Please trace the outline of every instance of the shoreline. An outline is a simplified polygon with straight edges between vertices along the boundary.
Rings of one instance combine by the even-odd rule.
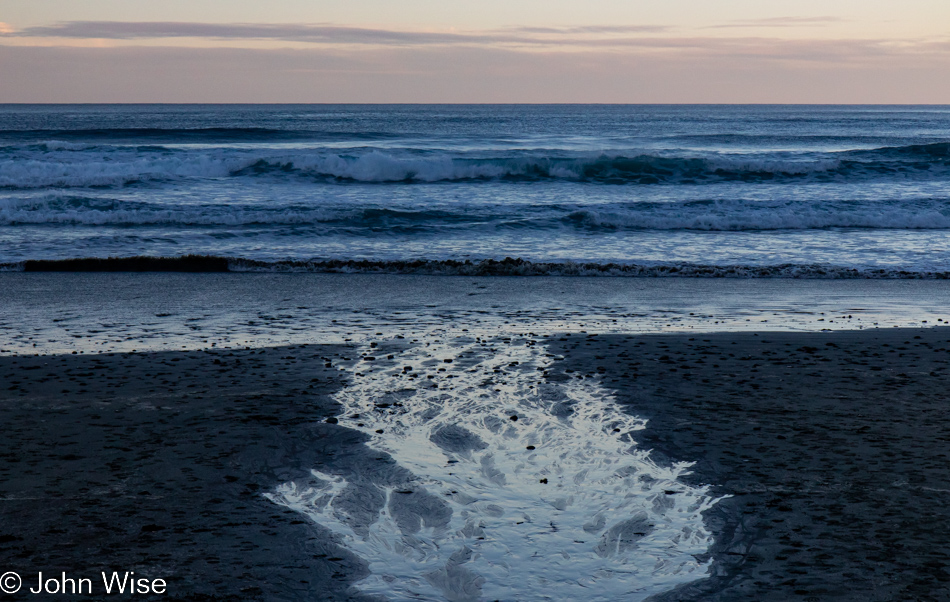
[[[750,280],[766,279],[793,280],[950,280],[950,271],[935,269],[908,270],[884,267],[849,267],[831,264],[787,262],[767,265],[730,263],[720,264],[705,264],[692,261],[679,261],[670,263],[625,261],[569,259],[542,261],[517,257],[460,259],[448,258],[367,259],[363,258],[269,259],[203,254],[190,254],[174,256],[126,256],[23,259],[12,261],[0,261],[0,272],[29,273],[273,273],[401,275],[473,277],[560,277],[729,279]]]
[[[445,327],[481,330],[488,337],[517,325],[535,333],[582,332],[619,333],[741,331],[779,329],[795,331],[842,330],[938,325],[950,323],[945,301],[950,295],[950,280],[814,280],[653,278],[475,277],[364,274],[18,273],[0,273],[0,343],[0,356],[35,353],[89,353],[249,347],[358,342],[379,332],[413,338]]]

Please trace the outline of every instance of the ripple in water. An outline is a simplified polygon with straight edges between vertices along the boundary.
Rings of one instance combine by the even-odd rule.
[[[335,394],[342,407],[339,424],[369,434],[368,446],[388,454],[412,475],[403,482],[376,486],[313,470],[314,483],[286,483],[268,496],[275,502],[301,512],[333,533],[339,543],[365,560],[372,574],[355,584],[359,590],[394,600],[618,600],[639,600],[705,576],[709,565],[696,560],[713,543],[700,515],[719,501],[708,496],[706,487],[691,487],[677,480],[690,465],[658,466],[633,440],[646,421],[622,412],[610,394],[594,377],[550,382],[543,375],[554,357],[531,340],[452,338],[443,332],[403,352],[385,368],[368,361],[356,364],[353,385]]]

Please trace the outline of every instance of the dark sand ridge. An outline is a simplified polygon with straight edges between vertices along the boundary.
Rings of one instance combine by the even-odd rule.
[[[327,540],[326,533],[296,513],[264,499],[261,493],[289,480],[307,479],[311,467],[377,481],[381,465],[393,462],[362,445],[362,434],[324,422],[339,410],[328,396],[342,384],[339,368],[353,352],[344,348],[316,345],[245,351],[224,350],[128,354],[0,357],[0,423],[3,429],[0,470],[0,567],[21,573],[26,584],[39,571],[58,576],[61,571],[100,583],[99,570],[133,570],[139,577],[164,578],[169,585],[165,600],[349,600],[348,585],[365,573],[361,561]]]
[[[717,530],[712,578],[692,583],[657,600],[769,601],[882,600],[950,600],[950,328],[811,333],[708,334],[627,336],[569,336],[551,341],[552,351],[567,356],[548,375],[554,379],[599,377],[633,413],[650,419],[638,441],[658,458],[697,462],[689,482],[714,484],[714,495],[732,494],[707,515],[707,524]]]

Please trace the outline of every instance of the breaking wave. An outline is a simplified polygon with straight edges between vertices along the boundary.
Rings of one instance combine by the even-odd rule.
[[[502,156],[423,149],[382,150],[369,148],[355,148],[343,151],[320,148],[293,151],[233,149],[174,150],[162,147],[86,147],[70,140],[44,143],[36,147],[3,147],[0,151],[0,187],[19,189],[54,187],[119,187],[135,183],[189,178],[292,177],[322,183],[416,183],[498,181],[567,181],[604,184],[643,185],[736,181],[745,182],[820,181],[860,178],[923,178],[946,177],[950,166],[950,142],[837,152],[731,154],[715,153],[630,153],[572,154],[562,151],[506,151]]]

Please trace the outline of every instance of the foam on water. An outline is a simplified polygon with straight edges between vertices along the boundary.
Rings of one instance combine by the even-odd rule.
[[[261,175],[302,177],[306,180],[335,180],[374,183],[423,183],[498,179],[519,181],[560,180],[596,183],[625,184],[690,183],[732,181],[754,182],[811,178],[817,181],[859,179],[944,179],[950,166],[950,144],[917,145],[859,151],[793,153],[777,151],[766,153],[735,153],[686,150],[656,152],[632,148],[577,152],[564,149],[497,149],[487,152],[458,151],[437,147],[382,149],[359,145],[344,149],[320,146],[299,149],[230,147],[192,148],[184,137],[178,147],[105,145],[52,141],[24,146],[0,146],[0,187],[19,188],[124,186],[136,182],[188,178],[252,177]]]
[[[690,465],[661,466],[652,461],[649,452],[636,447],[636,432],[645,427],[645,420],[624,413],[594,377],[551,382],[543,375],[552,365],[552,355],[528,338],[511,340],[499,332],[489,340],[436,331],[382,366],[367,358],[353,368],[353,384],[335,395],[341,406],[340,424],[369,435],[368,446],[388,454],[412,475],[399,482],[376,485],[314,470],[312,481],[286,483],[268,496],[275,502],[297,510],[332,532],[340,544],[365,560],[371,573],[355,587],[394,600],[639,600],[704,576],[709,565],[696,559],[713,542],[701,515],[716,503],[703,488],[690,487],[677,480]],[[366,347],[364,357],[375,352]]]

